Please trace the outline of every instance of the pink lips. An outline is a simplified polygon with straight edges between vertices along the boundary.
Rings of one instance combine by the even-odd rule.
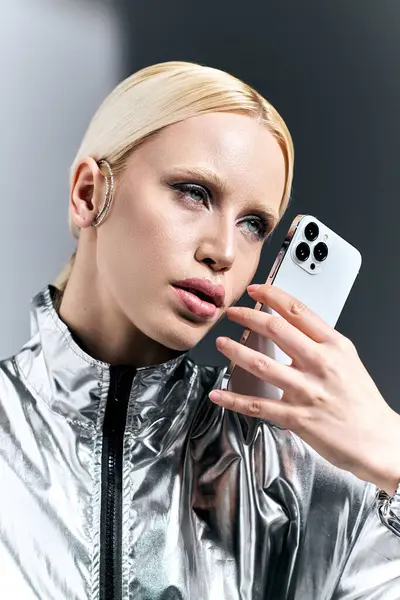
[[[175,282],[174,281],[173,286],[179,298],[192,313],[201,318],[210,318],[214,316],[217,311],[224,303],[225,295],[225,291],[222,285],[218,285],[206,279],[193,278]]]

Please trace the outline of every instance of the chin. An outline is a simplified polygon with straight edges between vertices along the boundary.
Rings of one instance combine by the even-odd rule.
[[[204,336],[201,337],[197,336],[196,337],[192,336],[191,337],[187,336],[183,337],[184,336],[174,336],[170,335],[165,341],[163,345],[175,351],[181,352],[185,352],[189,351],[195,347],[201,340]]]
[[[210,331],[217,323],[213,320],[207,321],[194,318],[190,319],[187,315],[178,313],[174,311],[167,311],[164,313],[160,310],[155,321],[149,323],[149,327],[143,330],[148,337],[156,341],[161,345],[173,351],[180,352],[187,352],[194,348]]]
[[[190,323],[186,322],[184,325],[181,323],[167,331],[164,328],[164,335],[158,341],[172,350],[180,352],[186,352],[194,348],[207,334],[211,330],[211,325],[205,326],[204,322],[200,327],[198,323]]]

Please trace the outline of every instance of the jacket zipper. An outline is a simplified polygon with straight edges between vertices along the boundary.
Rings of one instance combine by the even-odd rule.
[[[135,372],[133,368],[111,367],[110,389],[105,413],[103,429],[102,470],[101,495],[100,574],[100,600],[122,600],[122,588],[121,584],[122,572],[122,488],[123,448],[124,435],[129,397]]]

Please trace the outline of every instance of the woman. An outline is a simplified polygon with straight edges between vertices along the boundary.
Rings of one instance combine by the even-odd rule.
[[[146,68],[119,85],[105,101],[90,124],[71,171],[70,224],[79,241],[77,252],[57,281],[35,297],[32,309],[32,338],[17,355],[2,363],[0,374],[1,479],[0,510],[0,597],[18,599],[264,600],[389,599],[400,598],[400,495],[395,493],[400,477],[400,417],[389,408],[368,376],[351,343],[284,292],[262,286],[249,291],[254,299],[270,304],[282,317],[231,306],[240,298],[256,272],[263,243],[278,223],[289,200],[293,169],[293,146],[285,124],[268,102],[246,84],[219,70],[175,61]],[[224,315],[273,339],[294,359],[291,367],[280,366],[230,340],[218,339],[218,347],[227,358],[285,390],[282,402],[223,393],[217,398],[225,369],[196,366],[186,354]]]

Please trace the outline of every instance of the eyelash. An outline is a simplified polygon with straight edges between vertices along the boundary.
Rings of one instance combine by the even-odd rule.
[[[184,196],[188,198],[188,192],[195,191],[201,193],[203,196],[203,203],[209,203],[211,199],[211,193],[207,188],[198,184],[188,183],[181,183],[170,186]],[[267,238],[270,232],[269,224],[264,217],[257,215],[252,216],[245,219],[249,222],[257,222],[259,225],[259,232],[253,232],[249,231],[248,235],[258,240],[263,240]],[[197,204],[200,202],[190,198],[188,202]]]

